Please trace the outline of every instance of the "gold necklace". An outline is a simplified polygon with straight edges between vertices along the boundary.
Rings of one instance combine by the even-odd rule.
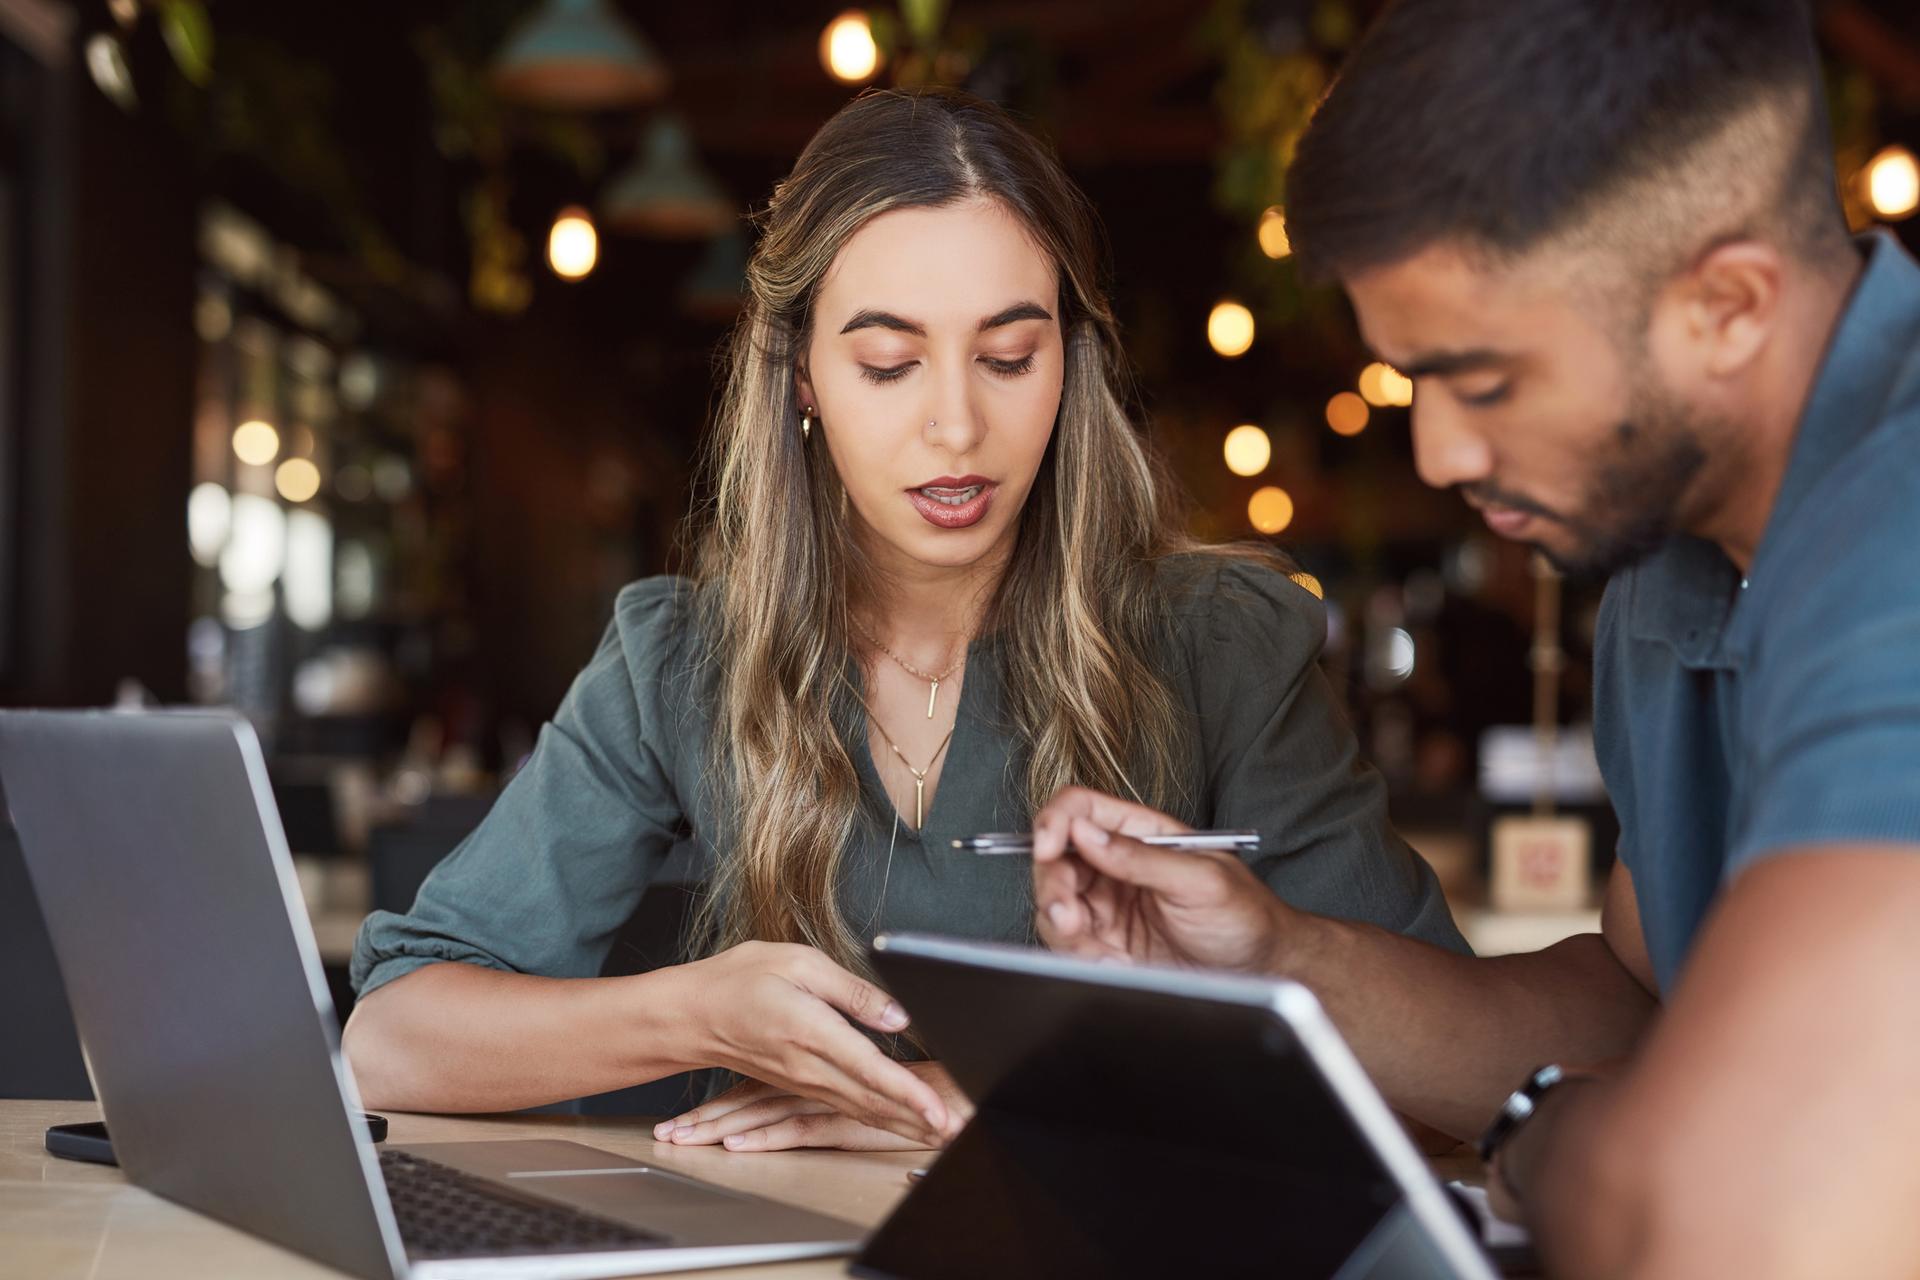
[[[927,776],[950,742],[957,727],[957,716],[955,726],[948,731],[924,768],[916,769],[887,732],[863,697],[860,702],[867,709],[872,725],[880,734],[886,744],[913,777],[915,781],[916,793],[915,797],[916,813],[914,828],[918,831],[924,826],[924,789]]]
[[[864,637],[882,653],[911,675],[930,682],[930,689],[927,716],[929,720],[934,718],[936,700],[940,683],[948,678],[964,664],[966,654],[964,648],[960,657],[945,671],[937,675],[930,674],[907,662],[878,639],[862,624],[855,622],[856,627]]]

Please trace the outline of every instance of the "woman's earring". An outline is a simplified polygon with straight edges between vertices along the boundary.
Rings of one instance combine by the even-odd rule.
[[[804,411],[800,426],[803,442],[810,439],[810,433],[814,411],[813,406],[808,406]]]

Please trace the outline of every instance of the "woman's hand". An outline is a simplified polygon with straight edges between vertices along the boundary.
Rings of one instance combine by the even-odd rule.
[[[911,1140],[839,1112],[824,1103],[758,1080],[747,1080],[701,1106],[657,1125],[654,1138],[678,1145],[723,1145],[730,1151],[772,1151],[808,1147],[871,1151],[906,1150],[945,1145],[971,1117],[973,1108],[938,1063],[908,1063],[905,1068],[934,1089],[944,1101],[949,1119],[946,1127],[933,1142]]]
[[[904,1065],[894,1061],[847,1021],[851,1018],[881,1032],[898,1032],[907,1026],[907,1015],[884,991],[839,967],[818,950],[803,945],[751,942],[682,967],[687,1024],[696,1028],[696,1056],[702,1064],[724,1067],[863,1126],[920,1145],[938,1145],[954,1124],[941,1092]]]

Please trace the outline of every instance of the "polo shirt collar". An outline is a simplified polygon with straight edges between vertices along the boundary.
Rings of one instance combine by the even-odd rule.
[[[1786,471],[1755,558],[1754,573],[1764,573],[1770,550],[1794,511],[1819,481],[1878,425],[1893,394],[1920,361],[1920,268],[1891,234],[1877,230],[1856,240],[1866,264],[1831,339],[1820,371],[1797,428]],[[1741,574],[1715,543],[1682,535],[1672,539],[1629,574],[1631,632],[1635,638],[1667,644],[1685,666],[1697,669],[1737,667],[1739,662],[1724,644],[1726,628],[1741,589]]]

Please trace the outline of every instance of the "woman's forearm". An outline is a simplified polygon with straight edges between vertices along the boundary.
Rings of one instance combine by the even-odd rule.
[[[683,994],[686,983],[681,966],[627,977],[560,979],[505,972],[466,963],[444,962],[421,968],[374,992],[355,1008],[342,1039],[365,1106],[400,1110],[462,1112],[514,1110],[617,1089],[702,1066]]]

